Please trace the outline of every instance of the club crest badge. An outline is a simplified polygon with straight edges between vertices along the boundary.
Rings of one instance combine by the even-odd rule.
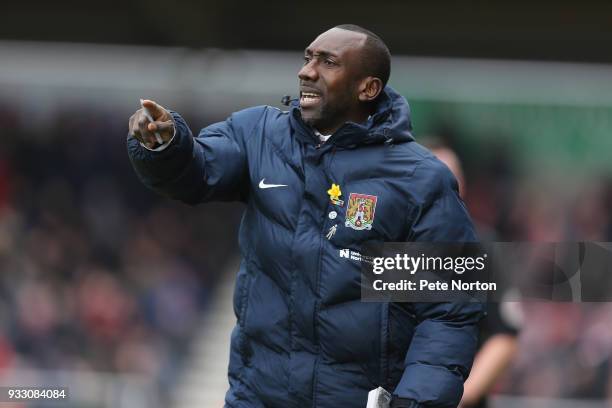
[[[377,196],[354,193],[351,193],[348,202],[348,207],[346,213],[345,226],[357,230],[370,230],[374,221],[375,211],[377,200]]]

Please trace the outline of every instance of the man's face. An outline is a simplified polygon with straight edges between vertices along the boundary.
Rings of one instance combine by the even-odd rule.
[[[305,50],[304,65],[298,74],[300,86],[300,107],[303,120],[320,132],[326,134],[333,132],[345,122],[352,119],[359,107],[358,90],[358,85],[362,75],[360,68],[360,51],[367,38],[365,34],[341,29],[333,28],[317,37]]]

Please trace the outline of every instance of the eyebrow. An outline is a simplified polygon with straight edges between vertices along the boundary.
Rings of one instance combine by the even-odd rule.
[[[327,57],[338,57],[338,55],[328,51],[319,51],[315,53],[318,55],[324,58]],[[305,51],[306,54],[311,55],[315,54],[310,48],[306,48]]]

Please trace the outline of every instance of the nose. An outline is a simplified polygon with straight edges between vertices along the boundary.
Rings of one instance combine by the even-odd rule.
[[[305,81],[310,81],[315,82],[318,78],[318,73],[315,66],[315,58],[306,63],[302,67],[298,73],[298,79]]]

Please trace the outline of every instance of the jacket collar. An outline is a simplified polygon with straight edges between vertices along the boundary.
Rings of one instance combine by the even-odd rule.
[[[350,148],[365,144],[392,143],[404,142],[413,140],[409,105],[405,99],[387,85],[379,97],[375,112],[364,124],[348,122],[338,129],[327,142],[337,146]],[[320,144],[319,140],[315,135],[313,129],[303,122],[299,106],[299,100],[291,100],[291,118],[296,134],[302,141],[312,144]]]

